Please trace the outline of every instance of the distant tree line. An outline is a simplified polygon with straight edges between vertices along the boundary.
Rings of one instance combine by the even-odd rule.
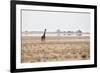
[[[59,29],[57,29],[56,32],[58,36],[62,35],[62,33],[65,37],[65,35],[69,35],[69,36],[74,34],[80,36],[81,36],[83,32],[81,30],[71,31],[62,31]],[[29,31],[27,31],[26,29],[25,33],[29,33]],[[37,32],[42,32],[40,31],[34,31]],[[33,31],[30,31],[30,33],[31,32]]]
[[[71,35],[75,34],[79,36],[83,35],[82,34],[82,31],[81,30],[73,31],[61,31],[60,29],[56,29],[58,30],[56,31],[59,37],[60,36],[62,32],[64,35],[68,34],[66,35]]]

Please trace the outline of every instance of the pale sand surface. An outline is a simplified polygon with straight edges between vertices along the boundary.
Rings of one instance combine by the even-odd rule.
[[[43,43],[42,43],[40,38],[38,35],[37,37],[33,36],[22,36],[22,41],[21,56],[21,62],[24,63],[42,62],[58,61],[76,60],[86,60],[90,58],[90,38],[87,36],[73,36],[75,37],[69,36],[70,37],[62,36],[63,37],[49,36],[47,37],[45,42]]]

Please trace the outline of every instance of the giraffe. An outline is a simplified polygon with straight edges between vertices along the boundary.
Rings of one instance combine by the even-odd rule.
[[[41,42],[45,42],[45,37],[46,39],[45,33],[46,35],[46,30],[45,28],[43,35],[41,37]]]

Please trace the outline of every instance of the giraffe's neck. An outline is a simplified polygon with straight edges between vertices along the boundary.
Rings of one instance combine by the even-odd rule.
[[[45,36],[46,31],[45,30],[43,36]]]

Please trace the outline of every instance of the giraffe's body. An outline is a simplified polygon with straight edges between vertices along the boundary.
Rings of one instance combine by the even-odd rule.
[[[43,35],[42,37],[41,35],[41,42],[45,42],[45,37],[46,39],[45,33],[46,35],[46,30],[45,28]]]

